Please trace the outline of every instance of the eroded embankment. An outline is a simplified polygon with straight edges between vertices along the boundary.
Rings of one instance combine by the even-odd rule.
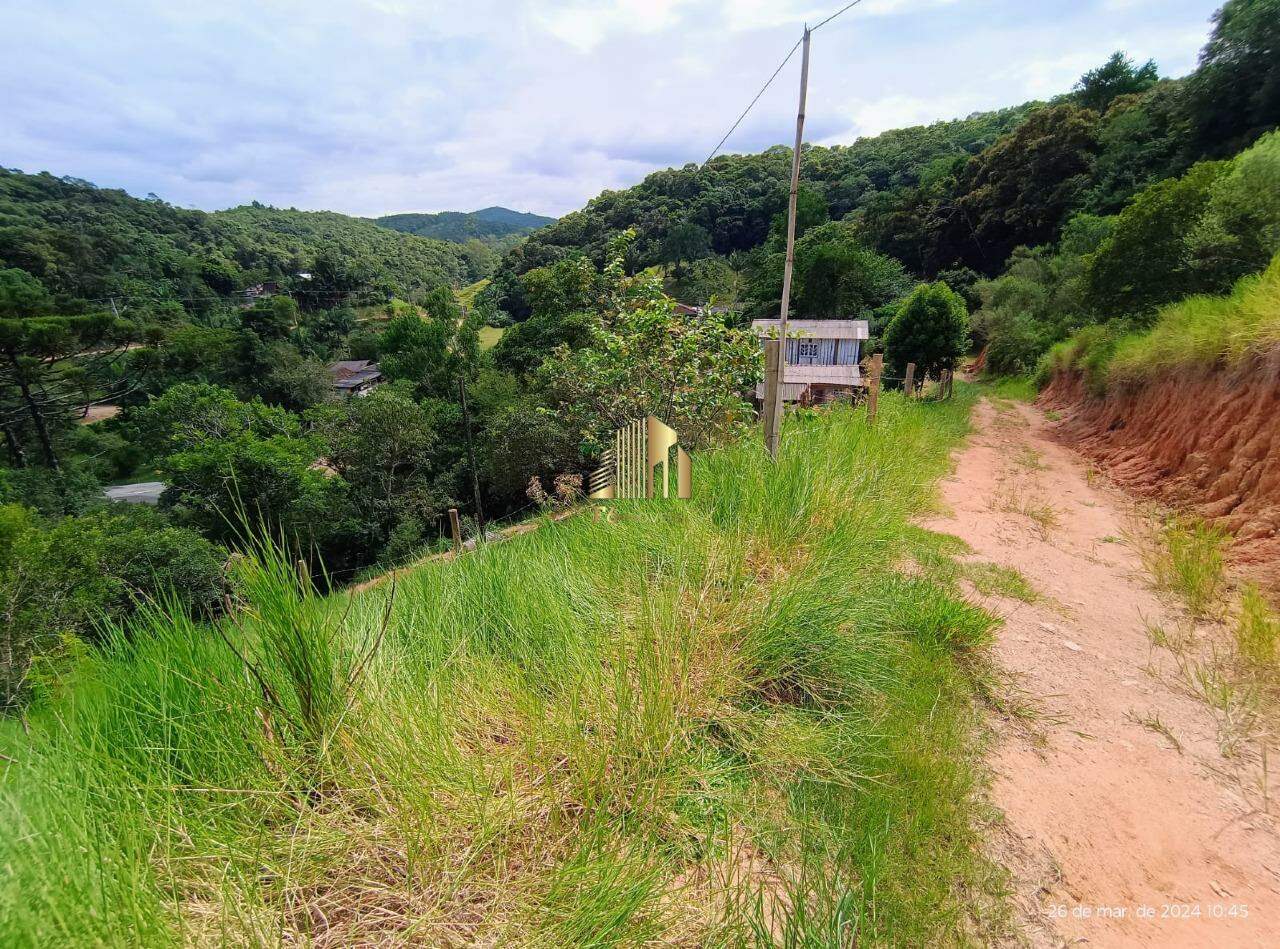
[[[1113,390],[1101,398],[1089,394],[1079,372],[1059,372],[1040,396],[1040,405],[1063,413],[1052,433],[1096,463],[1115,482],[1139,495],[1156,499],[1214,522],[1234,534],[1233,558],[1272,593],[1280,593],[1280,348],[1265,358],[1234,369],[1210,372],[1185,370],[1139,386]]]

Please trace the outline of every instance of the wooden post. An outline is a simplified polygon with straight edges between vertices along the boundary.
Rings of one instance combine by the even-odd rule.
[[[916,365],[914,362],[909,362],[906,367],[904,385],[904,391],[906,398],[911,399],[914,394],[914,377]]]
[[[459,381],[460,406],[463,418],[466,448],[473,489],[477,525],[479,529],[478,537],[483,541],[485,534],[484,526],[485,520],[475,455],[473,447],[472,431],[466,392],[465,375],[459,374]]]
[[[448,511],[455,555],[462,553],[462,538],[458,510],[451,507]]]
[[[883,359],[882,354],[876,354],[871,359],[869,388],[868,395],[868,424],[874,424],[877,412]]]
[[[765,431],[765,443],[771,457],[776,457],[778,442],[778,429],[780,413],[776,412],[776,401],[782,398],[782,391],[779,383],[781,342],[775,339],[767,339],[764,344],[765,376],[764,399],[762,409]]]
[[[806,25],[804,30],[799,99],[791,172],[783,279],[781,295],[779,320],[779,338],[782,343],[777,362],[780,367],[785,366],[787,330],[793,270],[797,204],[807,93],[810,51],[810,31]],[[771,457],[776,459],[780,441],[781,420],[785,401],[778,390],[785,382],[785,372],[780,369],[774,385],[775,395],[773,406],[773,441],[766,443]]]

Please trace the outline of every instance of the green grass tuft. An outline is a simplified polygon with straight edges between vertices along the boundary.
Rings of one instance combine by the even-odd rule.
[[[1277,659],[1277,646],[1280,642],[1280,617],[1275,614],[1262,594],[1256,586],[1246,585],[1242,594],[1240,612],[1235,630],[1235,637],[1238,651],[1241,656],[1258,667],[1273,668]]]
[[[1177,595],[1192,615],[1198,617],[1207,616],[1220,607],[1220,600],[1225,584],[1225,551],[1229,535],[1219,528],[1193,518],[1171,517],[1149,528],[1141,528],[1130,538],[1157,587]]]
[[[992,398],[1024,402],[1034,402],[1037,395],[1037,388],[1034,380],[1029,376],[1004,376],[983,379],[983,390]]]

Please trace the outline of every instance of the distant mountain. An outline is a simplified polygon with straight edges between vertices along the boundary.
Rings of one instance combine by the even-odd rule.
[[[556,219],[529,213],[515,211],[502,207],[491,207],[473,212],[407,213],[383,216],[375,219],[376,223],[389,229],[420,236],[461,243],[473,238],[488,243],[509,243],[510,238],[517,237],[554,223]]]

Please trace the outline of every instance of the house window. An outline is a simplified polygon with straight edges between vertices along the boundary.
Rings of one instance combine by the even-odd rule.
[[[798,346],[798,358],[802,360],[805,359],[817,359],[819,352],[819,344],[816,342],[800,342]]]

